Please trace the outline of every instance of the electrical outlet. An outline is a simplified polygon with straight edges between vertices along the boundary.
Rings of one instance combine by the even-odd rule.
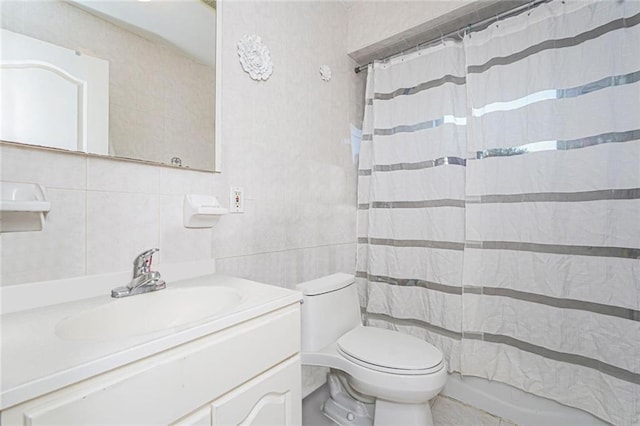
[[[236,187],[232,186],[230,189],[230,196],[229,211],[232,213],[244,213],[244,195],[242,187]]]

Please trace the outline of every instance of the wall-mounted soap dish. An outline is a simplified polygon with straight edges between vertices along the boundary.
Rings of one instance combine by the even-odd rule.
[[[209,195],[202,195],[192,194],[184,196],[183,211],[183,223],[186,228],[210,228],[214,226],[221,216],[228,213],[228,209],[221,206],[216,197]]]
[[[51,203],[47,200],[45,189],[41,185],[32,183],[4,182],[0,182],[0,232],[39,231],[44,228],[45,214],[51,209]]]

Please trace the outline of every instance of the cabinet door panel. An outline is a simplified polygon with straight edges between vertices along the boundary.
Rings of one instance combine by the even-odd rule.
[[[264,316],[196,340],[57,391],[50,394],[14,407],[0,413],[1,426],[18,425],[30,426],[71,425],[123,425],[170,424],[204,406],[210,407],[210,403],[243,383],[247,382],[299,352],[299,306],[293,305]]]
[[[297,355],[292,358],[232,391],[226,395],[212,403],[212,426],[228,426],[232,425],[245,426],[289,426],[301,424],[300,362]]]
[[[244,420],[238,424],[241,426],[276,425],[291,425],[291,392],[287,391],[283,393],[273,393],[265,395],[257,402]]]
[[[173,422],[173,426],[211,426],[211,408],[208,404],[207,406],[196,411],[174,423]]]

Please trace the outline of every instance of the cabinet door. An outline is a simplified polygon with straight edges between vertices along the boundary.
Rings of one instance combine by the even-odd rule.
[[[202,408],[191,414],[179,420],[172,424],[174,426],[211,426],[211,408],[208,404],[206,407]]]
[[[171,424],[182,418],[189,424],[208,424],[206,418],[195,415],[203,407],[210,411],[212,401],[222,398],[230,392],[281,365],[283,361],[292,359],[299,352],[299,306],[295,304],[241,324],[192,341],[149,357],[13,407],[0,413],[1,426],[102,425],[108,426],[155,425]],[[194,413],[194,417],[183,417],[189,413]]]
[[[247,426],[289,426],[301,424],[300,360],[298,355],[295,356],[230,392],[212,403],[212,426],[228,426],[232,425]]]

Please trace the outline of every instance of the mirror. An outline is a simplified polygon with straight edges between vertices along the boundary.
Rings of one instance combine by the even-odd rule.
[[[215,142],[217,105],[216,98],[216,57],[220,56],[216,48],[219,32],[219,15],[212,0],[182,0],[126,1],[88,0],[24,1],[2,1],[2,29],[65,49],[73,55],[108,62],[108,76],[105,90],[91,90],[84,77],[66,78],[78,87],[78,93],[71,98],[79,102],[76,108],[63,108],[56,94],[53,104],[39,103],[41,110],[55,111],[57,101],[59,110],[78,111],[78,122],[73,129],[79,140],[61,148],[87,152],[209,171],[219,171],[219,143]],[[102,124],[108,132],[102,147],[98,147],[99,137],[92,134],[93,127],[100,127],[100,121],[91,114],[96,108],[87,108],[79,101],[89,93],[89,99],[103,96],[108,92],[108,100],[103,100],[107,123]],[[34,142],[18,137],[6,138],[4,131],[1,139],[13,142],[45,145],[40,141]],[[17,80],[8,78],[7,62],[3,56],[3,87]],[[32,93],[30,98],[16,95],[26,105],[36,105]],[[28,115],[31,128],[46,129],[49,125],[33,126],[33,115]],[[40,73],[44,59],[33,57],[30,62],[38,64]],[[3,52],[11,50],[5,48],[11,37],[2,37]],[[7,107],[3,98],[3,113],[20,109]],[[58,128],[61,121],[56,118],[54,127]],[[18,68],[13,63],[12,74]],[[45,81],[42,77],[36,77],[40,82]],[[42,83],[38,86],[54,87]],[[56,71],[63,77],[64,71]]]

